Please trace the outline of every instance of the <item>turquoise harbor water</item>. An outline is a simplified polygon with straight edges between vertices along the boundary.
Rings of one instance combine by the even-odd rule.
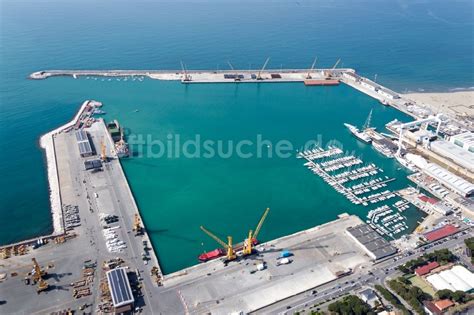
[[[256,85],[199,85],[186,87],[176,82],[143,81],[127,82],[58,78],[32,82],[25,77],[31,72],[43,69],[75,68],[80,69],[177,69],[181,59],[191,68],[210,69],[227,67],[227,59],[239,68],[258,67],[267,56],[272,56],[270,67],[308,67],[317,54],[320,66],[330,66],[340,57],[345,65],[356,68],[364,75],[371,77],[378,73],[378,81],[399,91],[412,90],[442,91],[473,87],[473,6],[471,1],[398,3],[374,1],[344,1],[315,4],[309,1],[241,2],[194,1],[162,2],[142,1],[131,7],[124,1],[105,3],[74,1],[6,1],[0,3],[0,142],[4,153],[0,158],[1,171],[0,222],[9,222],[0,229],[0,244],[51,232],[47,181],[42,153],[36,144],[40,135],[70,119],[85,98],[104,101],[107,119],[116,118],[134,134],[150,135],[155,139],[164,139],[168,133],[180,134],[183,140],[199,134],[205,139],[225,140],[256,139],[256,133],[271,141],[288,139],[297,147],[321,134],[323,143],[336,138],[348,150],[384,168],[389,176],[399,173],[397,164],[380,156],[369,147],[359,143],[346,132],[342,122],[362,124],[370,109],[374,109],[373,124],[380,127],[393,118],[405,119],[403,115],[345,86],[326,88],[307,88],[300,84]],[[223,236],[228,233],[239,239],[254,225],[266,206],[272,209],[260,236],[266,240],[332,220],[341,210],[365,216],[367,209],[353,206],[303,166],[302,159],[254,159],[190,159],[144,158],[124,160],[124,168],[166,273],[196,263],[196,254],[216,246],[198,228],[201,223]],[[402,187],[407,184],[402,175],[390,188]],[[413,212],[409,219],[416,222],[417,214]]]

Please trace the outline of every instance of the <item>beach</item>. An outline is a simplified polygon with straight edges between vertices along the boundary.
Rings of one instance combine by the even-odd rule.
[[[463,116],[461,117],[474,116],[474,91],[461,91],[457,92],[437,93],[414,93],[404,94],[404,97],[430,108],[436,113],[443,112],[451,116],[456,117]]]

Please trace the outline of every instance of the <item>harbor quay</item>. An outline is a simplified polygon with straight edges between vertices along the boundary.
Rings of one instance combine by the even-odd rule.
[[[219,258],[165,276],[161,272],[158,257],[148,236],[118,157],[112,134],[102,119],[93,119],[92,114],[102,103],[95,101],[85,101],[72,121],[42,137],[42,147],[52,154],[47,154],[52,206],[58,226],[53,236],[2,247],[2,279],[0,285],[5,293],[2,310],[9,314],[40,314],[68,310],[83,310],[95,313],[112,313],[117,311],[107,274],[116,267],[126,268],[131,278],[134,295],[133,308],[149,314],[204,313],[225,314],[236,311],[250,312],[327,282],[333,281],[346,274],[357,272],[361,265],[371,264],[372,260],[363,248],[357,246],[346,233],[346,228],[363,224],[359,217],[343,215],[335,221],[258,245],[254,255],[243,257],[237,251],[238,259],[225,265]],[[102,161],[97,169],[87,169],[88,161]],[[288,250],[292,255],[285,263],[281,263],[280,255]],[[35,274],[41,274],[40,280],[47,283],[46,288],[38,286]],[[246,279],[233,286],[228,285],[230,279]],[[262,263],[266,267],[262,270],[257,270]],[[137,222],[142,233],[137,234]]]
[[[398,255],[407,255],[430,241],[420,242],[426,229],[452,224],[455,220],[419,204],[419,192],[401,191],[396,195],[404,199],[370,210],[365,224],[358,216],[342,214],[336,220],[255,246],[252,252],[245,254],[240,247],[229,261],[219,255],[197,265],[169,274],[162,274],[158,254],[154,249],[119,159],[128,153],[122,130],[117,121],[106,123],[95,115],[101,113],[101,102],[88,100],[83,103],[72,121],[40,137],[40,145],[45,151],[54,231],[52,235],[1,247],[2,259],[0,286],[5,295],[1,311],[10,314],[48,314],[56,312],[82,311],[101,314],[131,312],[142,312],[146,314],[240,314],[265,312],[283,308],[287,302],[309,300],[308,291],[334,284],[336,289],[331,294],[342,292],[341,285],[359,289],[360,285],[351,284],[348,279],[362,279],[373,282],[379,280],[366,272],[373,268],[388,275],[389,260]],[[392,106],[422,122],[432,122],[435,118],[428,109],[413,103],[397,93],[373,81],[358,75],[354,69],[333,69],[245,70],[218,71],[107,70],[53,70],[36,72],[30,75],[33,80],[58,76],[85,77],[147,77],[151,79],[180,81],[184,84],[217,83],[303,83],[307,86],[329,86],[344,83],[378,100],[382,106]],[[376,175],[384,171],[374,164],[365,164],[359,157],[346,155],[337,148],[315,148],[299,153],[307,168],[355,204],[366,206],[396,197],[389,189],[375,193],[396,179],[387,176],[359,183],[359,179]],[[381,236],[395,236],[408,228],[401,213],[409,208],[409,203],[427,212],[423,231],[418,229],[408,237],[413,241],[387,240]],[[386,139],[377,144],[391,143],[395,148],[400,143],[375,132],[364,134],[371,124],[368,117],[367,127],[361,131],[352,125],[352,132],[359,140],[370,144],[377,137]],[[472,222],[464,221],[456,231],[470,233]],[[406,145],[417,147],[417,139],[404,139]],[[455,211],[455,218],[463,219],[468,211]],[[449,124],[464,127],[462,120],[451,120]],[[397,155],[404,167],[415,167]],[[394,158],[393,149],[384,154],[388,158]],[[126,294],[119,298],[116,290],[126,290]],[[117,281],[118,274],[126,275]],[[415,152],[408,148],[402,148],[407,152]],[[472,193],[468,186],[466,195]],[[405,125],[400,125],[401,134]],[[352,180],[356,185],[347,185]]]
[[[422,119],[436,114],[432,109],[424,104],[411,100],[404,95],[396,92],[380,83],[358,74],[354,68],[337,68],[338,62],[332,68],[286,69],[266,69],[265,65],[260,69],[198,70],[187,70],[183,64],[182,70],[42,70],[30,74],[29,79],[40,80],[55,77],[72,77],[76,79],[82,77],[93,79],[101,78],[129,80],[129,78],[142,80],[146,78],[157,80],[174,81],[179,81],[184,84],[229,83],[237,84],[246,83],[302,83],[308,86],[332,86],[343,83],[377,100],[383,105],[392,107],[416,119]],[[469,117],[456,117],[451,113],[447,113],[455,128],[462,128],[470,125]]]

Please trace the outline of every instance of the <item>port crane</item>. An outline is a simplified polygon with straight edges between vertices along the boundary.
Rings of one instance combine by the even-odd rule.
[[[248,238],[244,241],[243,254],[245,255],[249,255],[253,253],[254,249],[254,244],[256,244],[258,235],[265,220],[268,214],[270,209],[268,208],[267,207],[259,221],[255,231],[250,230],[248,236]]]
[[[263,80],[263,77],[262,79],[261,74],[265,69],[270,59],[270,57],[268,57],[265,62],[263,66],[259,72],[258,71],[257,78],[255,79],[259,80]]]
[[[326,71],[326,74],[327,78],[333,77],[332,76],[333,72],[340,62],[342,60],[339,58],[334,65],[329,71]]]
[[[317,61],[317,57],[316,56],[312,64],[312,65],[307,74],[306,79],[312,79],[311,73],[314,69],[315,65]]]
[[[228,242],[226,243],[223,241],[213,233],[207,229],[203,226],[200,226],[200,229],[209,236],[222,246],[222,247],[226,249],[226,261],[231,261],[236,259],[236,255],[233,248],[233,241],[232,236],[228,236],[227,238]]]
[[[132,230],[134,231],[136,236],[138,236],[143,234],[143,227],[142,227],[140,218],[138,214],[136,213],[134,216],[134,222]]]
[[[363,126],[362,131],[366,131],[364,130],[369,129],[372,127],[370,127],[371,123],[372,113],[373,110],[371,109],[368,116],[366,121]]]
[[[187,72],[187,70],[185,65],[181,60],[181,65],[183,72],[183,76],[184,74],[182,81],[183,82],[187,82],[191,81],[191,77]]]
[[[235,77],[234,80],[237,81],[241,81],[241,80],[238,73],[236,72],[234,73]],[[229,60],[228,63],[228,64],[232,70],[232,71],[236,71],[235,70],[233,66],[230,62]]]
[[[43,279],[43,276],[47,273],[41,269],[35,258],[32,258],[34,269],[32,276],[32,278],[33,282],[38,284],[37,291],[38,294],[43,291],[47,290],[49,288],[49,284]]]
[[[100,145],[101,145],[101,158],[102,162],[107,162],[106,147],[104,139],[102,138]]]

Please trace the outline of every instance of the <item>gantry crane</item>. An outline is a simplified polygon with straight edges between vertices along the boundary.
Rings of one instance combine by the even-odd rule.
[[[248,237],[244,242],[243,253],[244,255],[248,255],[252,254],[254,249],[253,247],[257,242],[257,238],[261,228],[267,216],[270,209],[268,207],[264,212],[258,223],[258,224],[254,232],[251,229],[249,232]]]
[[[263,77],[262,79],[261,74],[265,69],[270,59],[270,57],[268,57],[265,62],[263,66],[259,72],[258,71],[257,78],[255,79],[259,80],[263,80]]]
[[[38,284],[37,291],[38,294],[43,291],[47,290],[49,288],[49,284],[43,279],[43,276],[47,273],[41,269],[35,258],[32,258],[33,263],[34,267],[34,272],[32,275],[33,282]]]
[[[226,261],[231,261],[236,259],[236,255],[233,248],[233,241],[232,236],[227,236],[228,244],[223,241],[213,233],[207,229],[203,226],[200,226],[200,229],[212,238],[224,248],[226,249]]]
[[[136,213],[134,217],[134,221],[133,228],[132,230],[134,231],[136,236],[144,234],[143,233],[143,227],[141,225],[141,221],[139,215]]]

